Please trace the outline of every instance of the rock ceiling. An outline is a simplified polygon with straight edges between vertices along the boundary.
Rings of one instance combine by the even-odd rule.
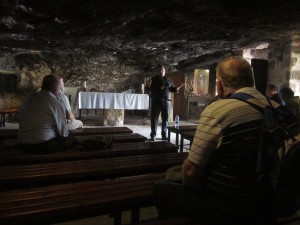
[[[177,70],[187,70],[215,63],[222,57],[238,53],[245,48],[252,47],[265,42],[275,42],[281,39],[288,38],[291,33],[298,31],[300,23],[300,1],[258,0],[234,0],[230,1],[220,0],[105,0],[50,0],[46,1],[30,0],[1,0],[0,35],[0,57],[10,54],[29,52],[47,53],[52,52],[62,55],[72,53],[87,55],[101,54],[102,58],[119,60],[123,65],[137,67],[142,71],[147,71],[159,62],[167,64]]]

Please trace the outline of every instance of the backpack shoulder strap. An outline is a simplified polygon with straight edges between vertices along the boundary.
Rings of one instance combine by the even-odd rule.
[[[253,99],[255,98],[251,95],[246,93],[239,92],[241,93],[236,93],[232,94],[229,98],[236,99],[244,102],[250,105],[256,109],[263,114],[264,114],[264,108],[253,103],[248,101],[248,99]],[[270,99],[267,99],[271,106],[272,106],[272,105],[269,100]]]

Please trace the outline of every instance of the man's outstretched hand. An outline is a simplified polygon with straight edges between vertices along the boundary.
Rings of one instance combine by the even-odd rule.
[[[183,83],[181,83],[180,86],[177,87],[176,92],[179,92],[179,89],[184,86],[186,85]]]

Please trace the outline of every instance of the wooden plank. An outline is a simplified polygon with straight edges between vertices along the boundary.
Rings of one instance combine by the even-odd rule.
[[[133,133],[133,132],[130,128],[126,127],[97,127],[95,128],[77,128],[79,129],[69,131],[69,133],[76,136],[93,135],[99,135],[118,134]],[[0,139],[15,139],[17,138],[18,130],[20,129],[0,129]]]
[[[74,130],[68,132],[72,135],[78,136],[97,135],[105,135],[124,134],[129,134],[134,132],[129,128],[127,127],[98,127],[96,128],[81,128]],[[4,143],[5,140],[10,139],[17,139],[18,129],[0,129],[0,150],[3,149]]]
[[[187,218],[183,217],[172,217],[174,218],[162,219],[158,219],[150,221],[146,221],[146,222],[139,223],[139,225],[201,225],[198,223],[194,222]]]
[[[174,153],[178,152],[178,146],[168,142],[163,141],[159,142],[138,142],[122,143],[112,144],[111,148],[107,149],[88,151],[82,151],[74,149],[61,152],[53,153],[54,154],[37,155],[23,154],[22,151],[10,149],[0,154],[0,165],[26,164],[35,163],[54,162],[75,160],[90,159],[102,158],[127,156],[140,155],[157,154],[162,153]]]
[[[112,139],[113,143],[121,143],[138,142],[145,142],[147,139],[148,138],[140,134],[136,133],[132,133],[130,134],[114,134],[112,135]]]
[[[110,134],[109,136],[113,137],[112,138],[112,143],[123,143],[140,142],[144,142],[148,139],[146,137],[140,134],[136,133],[125,133],[123,134]],[[11,151],[12,150],[19,149],[19,143],[17,141],[10,141],[9,144],[4,142],[6,141],[4,139],[0,149],[1,150],[7,150]],[[85,140],[91,138],[93,139],[100,135],[83,135],[81,136],[77,136],[77,139],[78,145],[82,145],[84,141]],[[6,140],[10,140],[18,138],[17,137],[13,135]],[[108,136],[106,135],[101,135],[104,136]]]
[[[187,153],[165,153],[163,154],[139,155],[135,156],[117,157],[94,159],[45,163],[22,165],[0,166],[0,189],[3,190],[14,189],[22,187],[39,186],[39,185],[43,186],[58,183],[65,183],[77,181],[106,179],[119,177],[153,173],[164,172],[170,167],[182,164],[183,160],[187,157]]]
[[[156,174],[142,175],[135,177],[128,177],[119,179],[100,181],[90,181],[59,185],[10,191],[0,192],[0,225],[11,224],[31,224],[50,224],[105,214],[119,214],[123,210],[135,210],[145,206],[153,205],[153,187],[155,183],[164,180],[165,174]]]
[[[133,133],[133,132],[130,128],[126,127],[100,127],[96,128],[77,128],[79,129],[69,131],[69,133],[76,136],[89,135],[101,135],[116,134],[129,133]]]
[[[122,143],[139,142],[144,142],[148,139],[146,137],[140,134],[136,133],[125,133],[123,134],[111,134],[113,144],[114,143]],[[85,136],[77,136],[77,140],[80,144],[81,143],[85,140],[91,138],[97,138],[98,135],[87,135]]]

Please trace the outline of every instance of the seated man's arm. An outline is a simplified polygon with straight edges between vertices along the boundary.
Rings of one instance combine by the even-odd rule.
[[[211,110],[211,105],[204,109],[200,117],[195,134],[191,148],[189,152],[188,158],[184,161],[183,166],[183,185],[197,187],[203,183],[204,179],[203,180],[205,170],[210,161],[211,158],[218,146],[221,135],[221,128],[218,121],[214,115],[213,111]]]
[[[186,159],[183,164],[183,185],[188,186],[200,186],[203,180],[202,178],[205,167],[203,166],[197,165]]]
[[[72,113],[71,108],[68,97],[62,92],[60,96],[60,98],[62,102],[65,107],[66,111],[66,119],[69,120],[74,120],[75,118],[74,114]]]
[[[57,131],[57,135],[65,137],[67,137],[69,134],[67,126],[67,122],[66,117],[65,108],[62,102],[58,101],[54,103],[55,105],[55,107],[53,107],[53,115],[55,120]]]
[[[69,120],[74,120],[75,119],[74,114],[70,111],[66,111],[66,119]]]

